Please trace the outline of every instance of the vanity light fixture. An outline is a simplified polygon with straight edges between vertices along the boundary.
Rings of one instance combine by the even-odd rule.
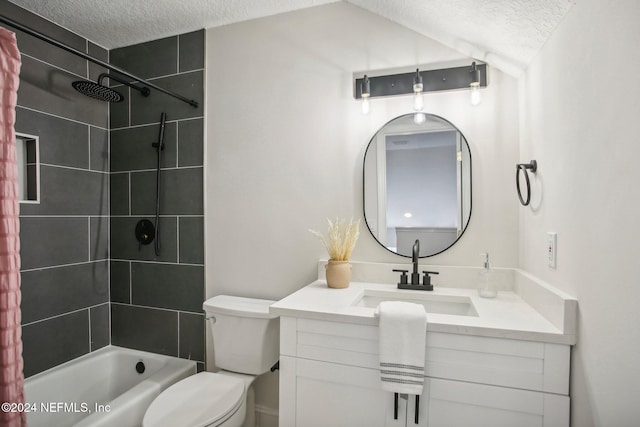
[[[362,111],[364,115],[368,114],[370,110],[369,98],[370,96],[370,81],[367,75],[364,75],[363,81],[361,84]]]
[[[474,83],[475,90],[487,86],[488,82],[487,72],[488,68],[487,64],[473,62],[471,68],[467,65],[458,67],[422,71],[418,68],[414,71],[397,74],[385,74],[384,70],[369,71],[365,73],[354,73],[354,98],[362,101],[363,114],[367,112],[371,98],[413,94],[414,111],[421,111],[424,106],[424,94],[430,92],[457,90],[467,90],[471,89],[470,82]],[[426,68],[427,64],[420,67]]]
[[[470,72],[471,76],[470,89],[470,102],[472,106],[476,106],[481,103],[480,82],[481,80],[480,71],[476,65],[476,62],[474,61],[471,66]]]

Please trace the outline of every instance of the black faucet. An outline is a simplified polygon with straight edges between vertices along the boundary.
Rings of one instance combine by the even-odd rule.
[[[408,283],[408,270],[395,269],[392,271],[401,273],[400,281],[398,284],[398,289],[407,289],[418,290],[433,291],[433,286],[431,280],[430,274],[440,274],[437,272],[427,271],[423,271],[423,283],[420,285],[420,275],[418,271],[419,251],[419,240],[416,240],[413,246],[412,259],[413,271],[411,275],[411,283]]]
[[[418,272],[419,249],[420,245],[417,238],[413,246],[412,257],[413,271],[411,277],[411,285],[420,285],[420,276]]]

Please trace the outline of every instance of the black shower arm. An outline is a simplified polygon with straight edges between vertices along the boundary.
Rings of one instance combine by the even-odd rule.
[[[102,85],[102,79],[107,78],[123,84],[137,90],[141,92],[142,95],[146,97],[150,94],[150,89],[145,86],[140,87],[128,82],[113,75],[107,73],[103,73],[99,75],[97,82],[100,85]]]
[[[138,77],[128,72],[94,57],[34,30],[0,14],[0,22],[10,26],[48,43],[85,59],[96,64],[118,73],[132,80],[140,83],[178,99],[196,108],[198,107],[198,102],[187,98]]]

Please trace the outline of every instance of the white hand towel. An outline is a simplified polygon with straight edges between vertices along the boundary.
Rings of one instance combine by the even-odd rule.
[[[398,301],[382,301],[376,310],[379,317],[379,336],[380,376],[383,390],[393,392],[421,395],[424,383],[424,370],[427,318],[423,305]]]

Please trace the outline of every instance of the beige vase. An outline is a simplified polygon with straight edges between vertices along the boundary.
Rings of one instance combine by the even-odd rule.
[[[348,287],[351,279],[352,265],[347,261],[339,261],[329,260],[325,266],[326,272],[326,279],[328,287],[340,289]]]

